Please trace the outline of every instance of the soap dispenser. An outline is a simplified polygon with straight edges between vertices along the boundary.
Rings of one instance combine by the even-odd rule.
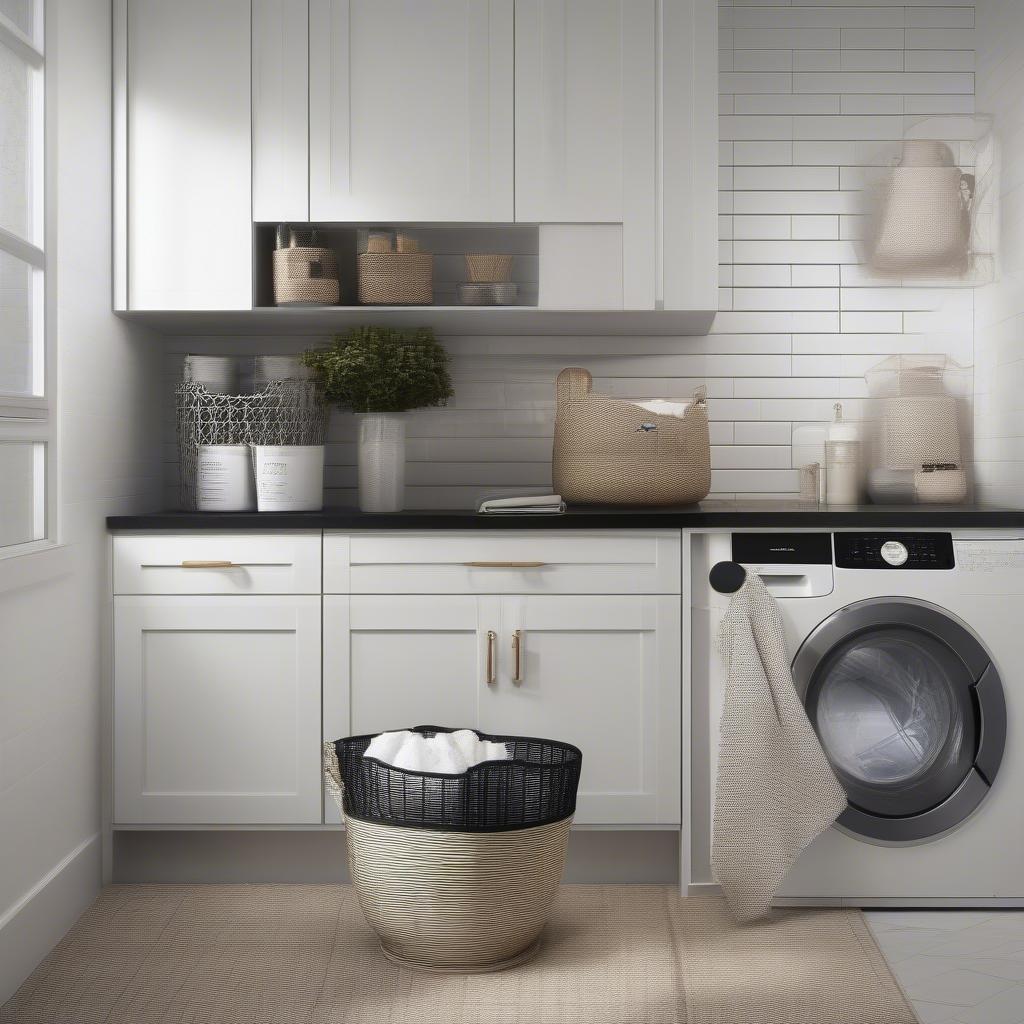
[[[829,505],[857,505],[860,500],[861,445],[856,424],[844,420],[842,404],[837,402],[834,406],[834,418],[828,429],[826,444],[826,500]]]

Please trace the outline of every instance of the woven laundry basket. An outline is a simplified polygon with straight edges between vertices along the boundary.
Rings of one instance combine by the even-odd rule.
[[[363,755],[373,736],[353,737],[323,744],[325,780],[345,816],[349,870],[363,913],[388,958],[407,967],[433,972],[474,973],[502,970],[531,958],[537,951],[560,884],[577,791],[582,756],[577,747],[548,740],[479,734],[482,738],[512,745],[512,758],[476,765],[460,776],[404,771]],[[423,725],[415,730],[427,734],[448,730]]]
[[[706,497],[710,489],[710,441],[704,388],[697,389],[683,417],[651,413],[630,402],[592,393],[592,376],[585,369],[573,367],[562,370],[556,381],[557,403],[552,462],[553,489],[569,504],[668,505],[696,503]]]

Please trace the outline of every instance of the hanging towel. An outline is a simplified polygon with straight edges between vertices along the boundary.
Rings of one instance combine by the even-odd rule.
[[[760,577],[751,571],[732,599],[722,625],[720,644],[728,673],[721,726],[711,863],[732,915],[741,922],[766,915],[777,889],[802,851],[836,820],[846,806],[846,795],[823,751],[793,684],[780,611]]]

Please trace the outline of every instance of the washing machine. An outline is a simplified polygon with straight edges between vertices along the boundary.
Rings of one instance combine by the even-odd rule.
[[[716,591],[709,578],[715,565],[732,562],[761,576],[781,606],[795,683],[816,733],[848,796],[848,807],[837,823],[806,850],[785,880],[778,902],[886,906],[1024,906],[1024,538],[1007,532],[850,530],[839,532],[741,532],[695,538],[692,557],[694,594],[693,735],[693,881],[709,884],[710,831],[724,671],[714,640],[730,595]]]

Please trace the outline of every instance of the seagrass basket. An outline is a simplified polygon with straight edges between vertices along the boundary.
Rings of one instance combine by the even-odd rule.
[[[559,888],[575,803],[582,756],[576,747],[554,741],[480,734],[483,738],[512,744],[512,759],[478,764],[459,776],[405,771],[362,756],[372,736],[353,737],[324,744],[324,780],[344,813],[349,871],[365,918],[378,937],[384,956],[409,968],[444,973],[477,973],[503,970],[535,955]],[[442,731],[434,727],[417,727],[423,733]]]
[[[277,305],[338,305],[340,289],[337,258],[331,249],[313,246],[292,246],[274,250],[272,254],[273,270],[274,298]]]
[[[592,393],[592,376],[585,369],[573,367],[562,370],[556,381],[557,402],[552,461],[553,489],[569,504],[647,505],[658,506],[699,503],[709,493],[711,476],[709,431],[704,388],[698,388],[682,417],[653,413],[627,401]]]
[[[418,252],[365,252],[358,255],[358,299],[361,304],[400,305],[429,305],[433,303],[433,258],[431,254]]]

